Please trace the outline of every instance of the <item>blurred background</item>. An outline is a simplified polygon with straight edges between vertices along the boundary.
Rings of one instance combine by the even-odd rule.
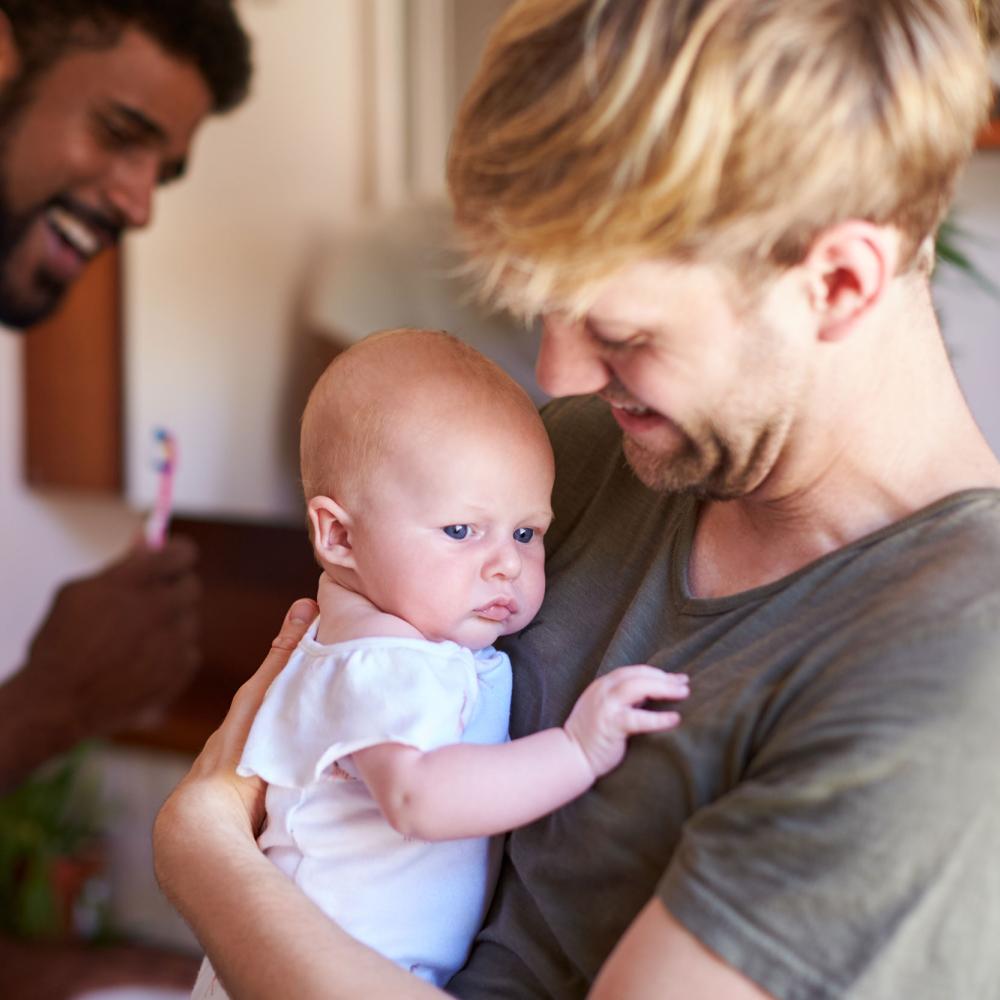
[[[373,330],[401,324],[445,327],[496,358],[541,402],[532,372],[536,335],[477,307],[457,273],[442,173],[448,134],[460,95],[471,77],[489,27],[507,4],[504,0],[245,0],[237,5],[256,46],[253,96],[241,110],[208,126],[195,145],[191,176],[159,197],[155,224],[99,264],[54,320],[28,339],[0,336],[0,547],[5,591],[0,606],[0,677],[23,662],[27,643],[60,580],[96,569],[128,546],[155,494],[152,429],[170,427],[179,442],[175,529],[199,542],[204,586],[204,668],[193,686],[171,712],[107,745],[92,749],[72,772],[75,816],[87,816],[75,841],[88,845],[72,892],[77,935],[137,941],[183,954],[199,955],[197,943],[159,895],[152,878],[149,833],[156,810],[223,713],[234,688],[259,662],[291,599],[314,593],[316,577],[302,525],[296,454],[297,421],[309,384],[338,349]],[[995,286],[1000,286],[1000,152],[997,128],[983,140],[959,186],[951,241],[971,267],[940,268],[934,287],[949,347],[976,417],[995,450],[1000,451],[1000,304]],[[53,384],[55,360],[74,356],[75,332],[97,323],[107,328],[106,347],[98,358],[89,350],[72,370],[71,386]],[[45,795],[60,795],[69,778],[57,774]]]

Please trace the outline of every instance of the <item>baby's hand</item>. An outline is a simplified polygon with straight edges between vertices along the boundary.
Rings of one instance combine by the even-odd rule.
[[[618,766],[624,756],[627,737],[631,734],[666,730],[675,727],[681,721],[678,713],[635,707],[647,699],[681,700],[689,695],[688,676],[681,674],[669,673],[648,665],[634,665],[620,667],[592,682],[578,699],[564,726],[565,732],[581,749],[594,774],[595,780]]]

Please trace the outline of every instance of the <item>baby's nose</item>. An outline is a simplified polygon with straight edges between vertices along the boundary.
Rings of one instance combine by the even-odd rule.
[[[511,538],[497,547],[484,567],[487,578],[514,579],[520,574],[522,563],[520,554],[517,548],[519,544]]]

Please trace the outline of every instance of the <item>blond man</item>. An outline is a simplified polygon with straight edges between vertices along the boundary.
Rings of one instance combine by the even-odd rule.
[[[533,677],[517,691],[511,730],[544,727],[610,660],[640,659],[692,675],[683,728],[656,739],[576,804],[511,836],[499,892],[478,947],[449,989],[461,996],[740,999],[998,997],[1000,877],[994,858],[1000,823],[994,707],[1000,694],[1000,467],[970,416],[948,363],[927,289],[934,235],[987,104],[986,69],[973,6],[962,0],[589,0],[524,0],[498,26],[458,121],[449,177],[473,266],[493,299],[545,320],[538,379],[551,394],[601,397],[554,404],[546,416],[557,459],[549,591],[538,625],[507,644],[517,662],[530,665],[561,643],[577,652],[573,670]],[[247,910],[239,878],[257,871],[248,821],[260,793],[231,779],[231,761],[257,688],[252,685],[159,822],[162,881],[198,929],[222,909],[234,916],[207,944],[248,987],[296,957],[285,925],[311,936],[313,963],[296,982],[295,996],[431,996],[316,920],[287,887],[270,884]],[[197,826],[202,850],[239,835],[248,848],[241,862],[189,872],[187,840]],[[210,871],[213,900],[198,899]],[[203,827],[206,800],[218,822]]]

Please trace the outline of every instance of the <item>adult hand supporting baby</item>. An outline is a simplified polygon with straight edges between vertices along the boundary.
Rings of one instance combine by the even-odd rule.
[[[324,914],[257,848],[255,837],[264,813],[264,785],[259,779],[241,778],[234,772],[252,722],[267,689],[318,612],[315,602],[303,598],[292,606],[262,666],[237,692],[226,718],[206,744],[190,771],[162,806],[153,830],[156,875],[162,889],[198,936],[229,995],[239,998],[293,996],[301,999],[364,996],[373,999],[442,997],[440,992],[349,937]]]
[[[235,770],[252,722],[270,683],[285,665],[290,655],[318,612],[315,601],[301,598],[292,605],[261,667],[237,691],[227,714],[220,727],[211,735],[186,776],[167,800],[158,817],[154,829],[157,875],[165,892],[170,895],[172,848],[175,836],[192,823],[199,829],[217,820],[252,840],[263,817],[264,784],[260,779],[239,777]]]

